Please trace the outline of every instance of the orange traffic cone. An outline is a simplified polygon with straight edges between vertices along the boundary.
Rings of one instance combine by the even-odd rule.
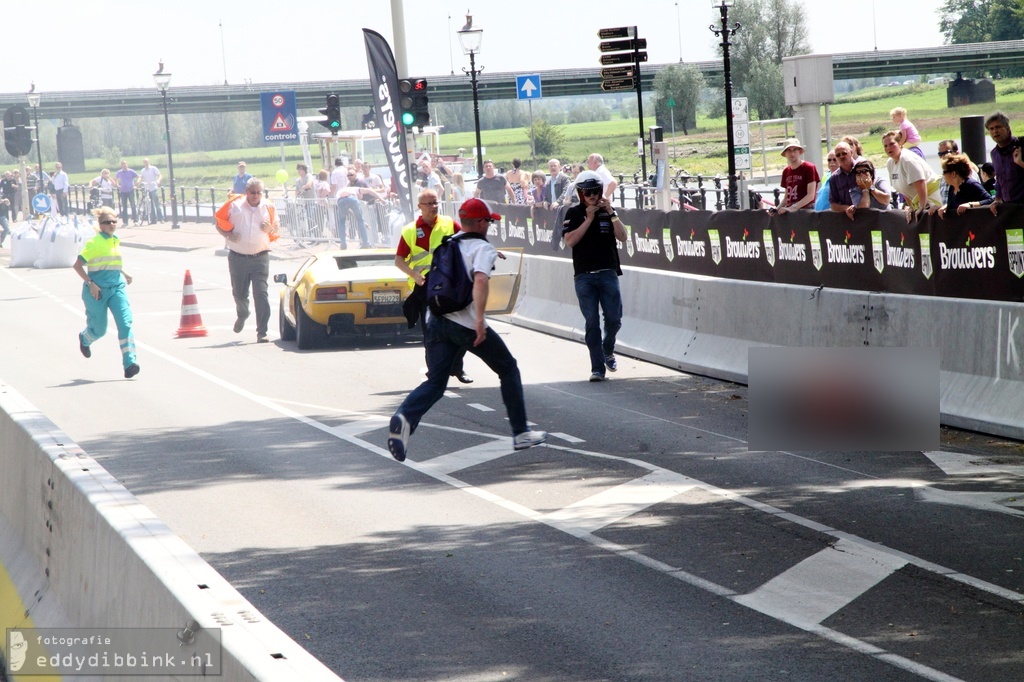
[[[197,298],[195,293],[190,271],[186,270],[184,281],[180,324],[175,338],[203,337],[207,335],[207,331],[203,324],[199,311]]]

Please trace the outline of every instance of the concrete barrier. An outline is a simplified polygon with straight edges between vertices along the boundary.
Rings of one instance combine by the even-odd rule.
[[[311,681],[340,679],[262,615],[221,576],[85,452],[10,387],[0,384],[0,593],[0,632],[12,627],[61,628],[182,628],[192,619],[205,629],[221,628],[223,680]]]
[[[941,421],[945,424],[1024,440],[1024,349],[1017,341],[1024,338],[1024,306],[1016,303],[878,293],[729,280],[624,266],[621,282],[624,308],[623,325],[617,339],[621,353],[678,369],[742,383],[747,382],[747,348],[764,345],[819,347],[879,346],[886,347],[938,347],[941,355]],[[574,292],[572,262],[563,257],[527,255],[520,303],[510,320],[515,324],[582,341],[585,330]],[[590,370],[584,353],[579,360],[582,376]]]

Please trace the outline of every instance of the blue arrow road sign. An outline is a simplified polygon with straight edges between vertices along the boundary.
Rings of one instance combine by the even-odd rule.
[[[539,99],[542,97],[541,92],[541,79],[539,74],[516,76],[516,84],[517,98],[520,100],[528,100]]]
[[[51,200],[48,194],[39,193],[32,197],[32,207],[34,212],[38,214],[49,212],[51,208]]]

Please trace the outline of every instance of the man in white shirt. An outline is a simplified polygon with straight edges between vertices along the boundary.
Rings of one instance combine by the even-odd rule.
[[[69,179],[60,162],[57,162],[55,166],[56,171],[52,180],[59,212],[63,216],[69,216],[68,192],[69,186]]]
[[[544,443],[548,433],[529,429],[520,372],[516,361],[499,335],[489,328],[484,315],[489,288],[490,275],[499,254],[485,238],[491,222],[501,218],[480,199],[472,198],[463,203],[459,210],[462,233],[454,238],[467,273],[473,284],[472,300],[464,309],[443,315],[428,313],[425,343],[428,362],[427,379],[408,396],[390,420],[388,444],[389,450],[396,460],[405,461],[409,438],[426,412],[444,395],[453,361],[460,349],[465,349],[481,358],[499,377],[502,395],[512,432],[514,450],[520,450]]]
[[[589,156],[587,160],[587,165],[588,169],[595,172],[599,175],[604,186],[604,192],[603,196],[610,201],[614,201],[614,191],[617,186],[617,183],[610,172],[605,165],[602,155],[595,153]]]
[[[147,216],[150,224],[157,220],[162,222],[165,219],[159,195],[159,184],[162,178],[160,171],[154,166],[150,164],[150,160],[146,157],[143,161],[143,167],[140,173],[140,177],[143,188],[149,196],[152,208],[152,214]]]
[[[234,333],[240,333],[249,314],[249,288],[251,283],[256,317],[257,343],[268,342],[267,333],[271,311],[268,294],[270,244],[277,238],[279,224],[275,208],[271,202],[264,198],[264,185],[258,178],[251,178],[246,185],[246,195],[235,198],[217,212],[217,229],[227,240],[229,273],[232,287],[232,294],[236,304],[236,320],[233,327]]]

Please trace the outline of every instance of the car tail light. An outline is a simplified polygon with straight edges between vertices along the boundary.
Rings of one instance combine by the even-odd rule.
[[[339,287],[321,287],[316,290],[315,301],[326,301],[347,300],[347,287],[341,286]]]

